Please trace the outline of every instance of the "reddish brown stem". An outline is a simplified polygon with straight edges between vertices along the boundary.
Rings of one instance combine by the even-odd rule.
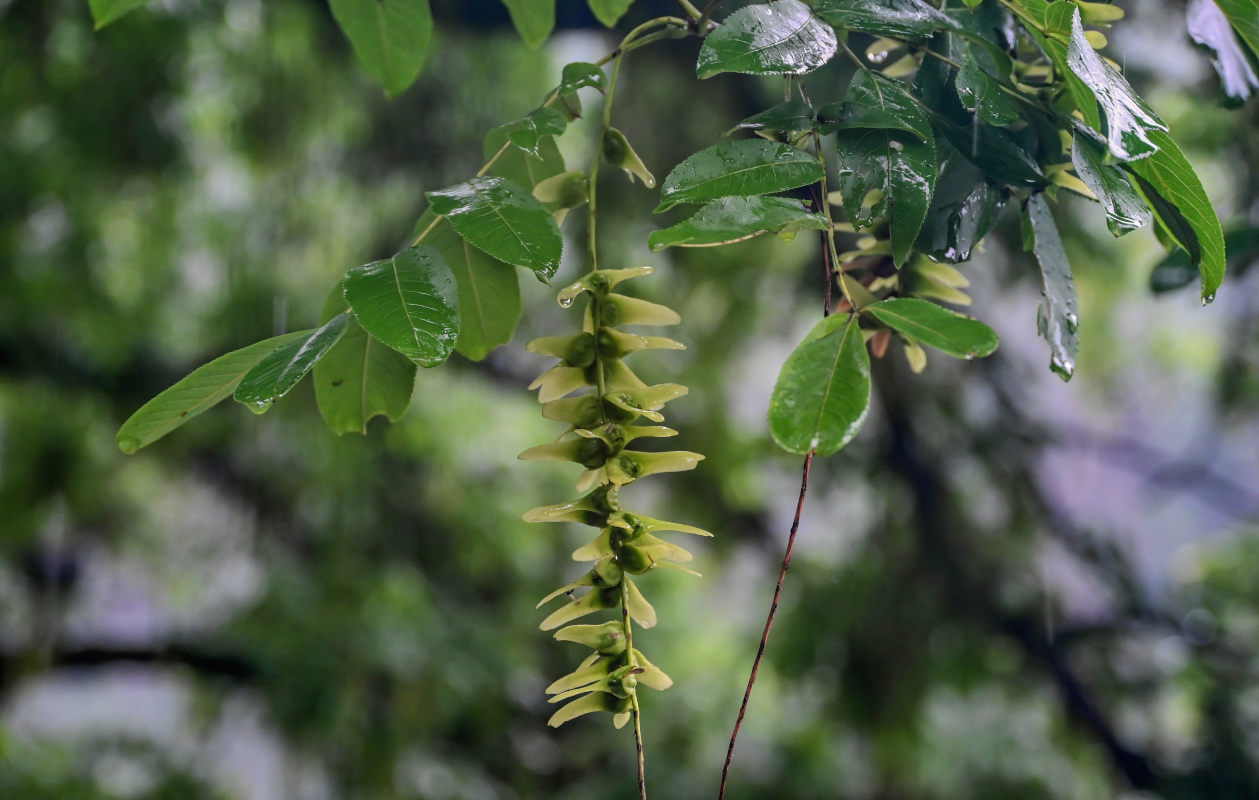
[[[789,569],[795,542],[801,519],[814,452],[811,450],[805,457],[802,473],[800,492],[785,552],[772,601],[737,718],[731,736],[725,761],[723,768],[718,800],[724,800],[729,770],[732,762],[736,741],[745,717],[751,694],[758,675],[760,665],[765,652],[772,627],[779,604],[786,575]]]

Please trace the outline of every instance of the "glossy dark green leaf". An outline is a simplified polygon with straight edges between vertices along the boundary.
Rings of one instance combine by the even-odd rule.
[[[1210,302],[1222,282],[1226,268],[1224,239],[1219,220],[1198,176],[1179,148],[1167,133],[1155,130],[1150,138],[1158,149],[1152,156],[1125,164],[1125,168],[1139,179],[1138,186],[1160,221],[1182,247],[1190,254],[1192,263],[1200,270],[1202,298]]]
[[[304,337],[297,338],[278,347],[266,356],[242,378],[234,393],[234,399],[248,407],[256,413],[263,413],[295,386],[311,369],[343,336],[350,321],[350,314],[344,312],[335,316],[318,329]]]
[[[787,132],[809,130],[813,123],[813,110],[806,104],[799,101],[787,101],[744,119],[733,130],[765,130]]]
[[[955,75],[955,86],[957,94],[963,105],[987,124],[998,126],[1010,125],[1022,119],[1019,103],[1007,90],[999,80],[984,69],[978,48],[970,48],[960,70]]]
[[[835,55],[838,44],[834,29],[815,18],[812,8],[799,0],[779,0],[773,3],[752,5],[737,10],[723,21],[722,25],[705,38],[699,54],[697,69],[698,77],[705,78],[727,72],[761,75],[772,74],[804,74],[823,66]]]
[[[614,27],[632,4],[633,0],[588,0],[589,7],[598,20],[607,27]]]
[[[562,94],[575,92],[582,88],[594,88],[601,92],[605,90],[606,77],[601,67],[595,64],[586,62],[572,62],[565,65],[562,70],[559,90]]]
[[[349,270],[344,281],[345,297],[361,326],[372,336],[422,366],[430,367],[442,363],[454,349],[460,325],[459,302],[455,278],[435,247],[420,244],[390,258]]]
[[[492,258],[471,245],[443,219],[426,241],[439,250],[443,259],[454,275],[458,290],[460,321],[456,350],[471,361],[482,361],[492,349],[510,341],[520,320],[522,309],[519,281],[515,267]]]
[[[705,202],[723,197],[769,194],[803,186],[821,180],[823,170],[816,157],[801,149],[760,139],[749,139],[723,142],[692,155],[675,167],[664,180],[661,191],[661,202],[655,211],[660,212],[684,202]]]
[[[563,243],[558,227],[551,213],[526,189],[506,179],[483,176],[445,189],[426,193],[432,211],[445,217],[461,236],[494,258],[533,270],[540,280],[547,281],[558,270]]]
[[[906,132],[924,142],[933,139],[930,121],[921,103],[913,98],[907,85],[900,81],[871,70],[861,69],[854,74],[836,118],[828,121],[836,129],[880,129]]]
[[[959,263],[969,259],[973,249],[992,227],[1006,200],[1006,192],[986,179],[983,173],[976,166],[956,152],[947,142],[940,143],[944,165],[939,174],[933,196],[916,245],[919,250],[938,262]]]
[[[893,259],[897,266],[903,264],[913,246],[925,219],[934,189],[937,169],[937,159],[934,140],[920,141],[900,131],[888,130],[843,130],[835,136],[839,156],[837,186],[849,218],[860,228],[870,228],[878,219],[886,219],[889,225]]]
[[[1075,171],[1080,178],[1098,197],[1106,212],[1108,227],[1116,237],[1148,224],[1151,220],[1151,212],[1140,196],[1118,167],[1104,163],[1104,153],[1101,148],[1081,135],[1075,135],[1072,158]]]
[[[502,0],[509,12],[513,23],[522,38],[529,47],[536,49],[550,36],[555,24],[555,0]]]
[[[130,416],[117,432],[116,443],[124,453],[131,454],[161,438],[211,407],[232,395],[242,378],[261,361],[278,348],[309,336],[314,331],[306,330],[267,339],[221,356],[203,365],[150,400]]]
[[[1215,2],[1227,17],[1238,36],[1244,41],[1255,56],[1259,58],[1259,5],[1252,0],[1215,0]]]
[[[1190,0],[1186,12],[1187,31],[1193,40],[1215,52],[1212,63],[1220,79],[1224,94],[1238,104],[1248,99],[1259,86],[1259,79],[1238,36],[1225,13],[1214,0]],[[1250,3],[1251,14],[1259,14],[1259,6]]]
[[[961,358],[985,357],[995,351],[999,343],[998,335],[985,324],[922,299],[904,297],[884,300],[861,309],[884,324],[918,343],[936,348],[950,355]]]
[[[1156,294],[1179,289],[1199,279],[1198,268],[1191,263],[1189,253],[1177,247],[1153,268],[1150,278],[1150,287]],[[1227,232],[1224,237],[1227,255],[1227,269],[1239,278],[1259,260],[1259,228],[1245,227]]]
[[[322,417],[331,430],[339,435],[350,433],[366,434],[367,424],[374,417],[383,415],[390,421],[397,421],[407,411],[414,388],[416,365],[405,357],[372,337],[351,316],[343,336],[315,365],[312,374],[318,407]],[[339,284],[325,303],[323,314],[324,320],[330,320],[348,308],[342,288]]]
[[[660,250],[670,246],[699,247],[722,245],[745,240],[767,232],[789,234],[802,229],[825,230],[830,227],[824,215],[807,211],[799,201],[780,197],[754,197],[725,197],[708,204],[692,217],[669,228],[651,233],[649,241],[652,250]]]
[[[560,112],[548,107],[538,107],[523,118],[507,125],[506,130],[508,140],[537,159],[543,158],[539,148],[544,137],[561,135],[566,129],[567,121]]]
[[[491,175],[507,179],[520,186],[532,189],[538,183],[565,171],[565,163],[553,136],[542,136],[537,147],[538,157],[514,147],[508,147],[494,163],[490,170]],[[492,129],[487,135],[484,144],[484,157],[489,160],[508,142],[509,124]]]
[[[1051,351],[1051,369],[1066,381],[1073,375],[1078,349],[1078,303],[1071,268],[1061,241],[1057,227],[1043,193],[1036,193],[1029,198],[1025,211],[1031,235],[1031,245],[1040,266],[1043,282],[1044,302],[1038,315],[1038,327],[1042,336],[1049,342]]]
[[[956,22],[923,0],[817,0],[816,11],[818,17],[838,28],[879,36],[910,39],[924,39],[939,30],[946,30],[958,27]]]
[[[1039,188],[1045,186],[1048,182],[1034,157],[1007,130],[982,123],[976,117],[970,125],[959,125],[943,120],[937,124],[954,148],[982,170],[985,176],[997,183],[1026,188]]]
[[[935,59],[928,58],[919,70],[915,80],[916,93],[935,113],[933,120],[934,127],[947,138],[952,147],[978,167],[988,179],[995,183],[1027,188],[1040,188],[1048,183],[1036,159],[1021,142],[1005,129],[987,124],[965,109],[957,95],[949,66]]]
[[[151,0],[89,0],[89,5],[96,29],[100,29],[140,6],[146,5]]]
[[[771,398],[769,416],[771,434],[777,443],[789,452],[803,454],[813,450],[823,456],[832,454],[846,445],[859,431],[868,413],[871,389],[869,357],[856,314],[838,314],[822,319],[792,352],[781,370]]]
[[[398,95],[413,82],[424,63],[433,28],[428,0],[329,0],[329,5],[338,24],[349,39],[358,58],[390,95]]]

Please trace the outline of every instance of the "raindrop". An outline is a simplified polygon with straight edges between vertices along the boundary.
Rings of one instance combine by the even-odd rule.
[[[904,147],[902,143],[896,140],[891,140],[889,144],[892,150],[899,152],[903,151]]]
[[[567,308],[571,307],[574,301],[574,298],[570,296],[563,296],[558,298],[559,305],[563,308]]]
[[[1071,333],[1076,333],[1078,328],[1078,316],[1073,312],[1067,312],[1064,316],[1068,329]]]
[[[1074,364],[1072,360],[1056,355],[1051,358],[1051,369],[1065,381],[1069,381],[1073,375],[1074,369]]]
[[[888,56],[888,52],[884,50],[867,53],[867,57],[870,63],[877,65],[884,63]]]
[[[1211,293],[1202,297],[1202,305],[1205,306],[1210,304],[1214,302],[1215,298],[1215,293]]]

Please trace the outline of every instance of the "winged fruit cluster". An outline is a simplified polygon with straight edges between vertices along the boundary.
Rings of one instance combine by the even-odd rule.
[[[684,345],[669,338],[634,335],[617,329],[622,326],[678,324],[679,314],[664,306],[612,291],[622,281],[652,273],[651,266],[614,270],[596,270],[559,292],[559,304],[567,309],[583,296],[587,300],[581,333],[536,339],[527,345],[530,352],[561,359],[531,385],[543,406],[543,416],[569,425],[557,441],[521,452],[520,459],[572,461],[585,468],[576,483],[585,496],[569,502],[534,509],[522,515],[526,522],[576,522],[599,530],[594,539],[573,553],[574,560],[594,564],[585,574],[542,599],[539,607],[563,595],[568,601],[543,620],[542,630],[558,629],[554,638],[587,646],[592,651],[574,671],[552,683],[547,690],[553,704],[570,700],[549,719],[553,727],[591,711],[611,711],[616,728],[624,725],[636,709],[636,691],[639,684],[663,691],[673,682],[634,647],[631,620],[646,628],[654,626],[657,615],[632,578],[666,566],[697,574],[679,565],[693,559],[687,550],[655,535],[667,531],[711,536],[700,528],[639,515],[622,507],[619,493],[626,484],[653,474],[691,470],[704,457],[694,452],[629,449],[637,439],[671,437],[678,432],[662,425],[638,424],[643,419],[656,424],[664,420],[661,410],[667,402],[687,394],[687,387],[672,383],[646,385],[622,361],[627,355],[650,349],[682,349]],[[619,617],[600,624],[566,624],[603,610],[619,610]],[[573,395],[586,386],[589,392]]]

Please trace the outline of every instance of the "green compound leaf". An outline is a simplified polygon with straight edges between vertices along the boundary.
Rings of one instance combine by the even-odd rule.
[[[490,257],[471,245],[443,220],[428,237],[427,242],[437,248],[454,275],[458,290],[460,321],[456,350],[471,361],[481,361],[496,347],[510,341],[522,315],[522,306],[519,282],[515,267]]]
[[[509,12],[514,25],[527,46],[536,50],[550,35],[555,25],[555,0],[501,0]]]
[[[838,152],[838,187],[846,213],[858,227],[869,228],[880,218],[889,221],[893,260],[898,267],[906,260],[924,223],[934,189],[937,167],[935,140],[920,141],[895,130],[844,130],[835,135]]]
[[[837,114],[830,121],[840,129],[874,129],[903,131],[923,141],[931,141],[933,137],[930,121],[921,103],[913,98],[907,85],[900,81],[870,70],[858,70],[852,80]]]
[[[359,322],[368,333],[421,366],[430,367],[440,364],[449,356],[455,345],[460,324],[459,305],[455,278],[437,250],[431,246],[421,245],[402,252],[390,259],[372,263],[349,270],[344,281],[344,295]]]
[[[312,374],[319,411],[328,427],[339,435],[350,433],[366,434],[368,421],[381,414],[393,423],[407,411],[413,392],[417,368],[414,363],[367,334],[352,317],[341,339],[315,366]],[[331,319],[347,308],[342,288],[339,284],[325,303],[323,313],[324,319]]]
[[[1074,139],[1072,155],[1073,165],[1078,176],[1098,198],[1105,210],[1108,226],[1113,235],[1120,236],[1148,224],[1152,219],[1150,211],[1140,196],[1118,167],[1104,163],[1104,153],[1100,147],[1083,136],[1077,135]]]
[[[891,298],[863,308],[861,313],[868,313],[879,321],[916,342],[936,348],[952,356],[963,358],[985,357],[995,351],[999,343],[996,333],[983,323],[922,299],[912,298]]]
[[[835,27],[873,35],[917,40],[925,38],[938,30],[948,30],[958,28],[957,22],[922,0],[818,0],[816,7],[817,16]]]
[[[697,73],[701,79],[727,72],[759,75],[776,74],[805,74],[823,66],[835,55],[838,45],[834,29],[816,19],[813,10],[799,0],[779,0],[775,3],[752,5],[735,11],[718,28],[705,38],[698,58]]]
[[[223,355],[203,365],[147,402],[129,417],[117,432],[116,443],[124,453],[131,454],[161,438],[232,394],[245,375],[277,348],[310,335],[312,331],[306,330],[271,338]]]
[[[805,151],[783,144],[756,139],[723,142],[694,154],[675,167],[664,180],[661,191],[661,202],[655,212],[661,212],[681,203],[705,202],[723,197],[768,194],[803,186],[821,180],[823,170],[816,158]]]
[[[1190,255],[1192,264],[1197,267],[1201,275],[1201,293],[1204,300],[1211,301],[1222,282],[1226,269],[1224,240],[1220,222],[1196,173],[1176,144],[1166,132],[1152,133],[1151,140],[1159,150],[1148,158],[1126,164],[1125,168],[1138,178],[1138,188],[1149,202],[1161,224]]]
[[[146,5],[151,0],[89,0],[89,6],[95,25],[95,29],[100,29],[140,6]]]
[[[558,271],[563,244],[559,229],[551,213],[524,188],[503,178],[482,177],[438,191],[428,192],[426,196],[434,213],[445,216],[457,232],[472,244],[496,259],[533,270],[541,281],[546,282]]]
[[[660,250],[671,246],[700,247],[723,245],[745,240],[769,232],[790,236],[801,229],[826,230],[829,225],[824,215],[807,211],[798,200],[775,197],[728,197],[711,202],[690,218],[669,228],[651,233],[649,243],[652,250]]]
[[[1031,244],[1041,269],[1045,301],[1038,314],[1038,327],[1041,334],[1051,345],[1051,369],[1065,381],[1070,379],[1074,371],[1078,350],[1078,303],[1071,269],[1055,222],[1043,192],[1030,197],[1026,205],[1025,216],[1031,236]]]
[[[248,407],[256,413],[264,413],[280,398],[287,394],[343,336],[350,320],[349,313],[340,313],[308,336],[285,343],[266,356],[242,378],[234,393],[234,399]]]
[[[399,94],[411,84],[419,73],[427,53],[433,26],[428,0],[328,0],[336,21],[350,41],[359,60],[391,96]]]
[[[869,407],[871,390],[869,357],[858,321],[858,314],[833,315],[820,321],[789,356],[780,373],[771,399],[769,417],[771,434],[777,443],[789,452],[803,454],[813,450],[823,456],[833,454],[850,442],[864,423]]]
[[[597,19],[604,25],[610,28],[615,26],[619,20],[626,12],[632,4],[633,0],[588,0],[589,7]]]

